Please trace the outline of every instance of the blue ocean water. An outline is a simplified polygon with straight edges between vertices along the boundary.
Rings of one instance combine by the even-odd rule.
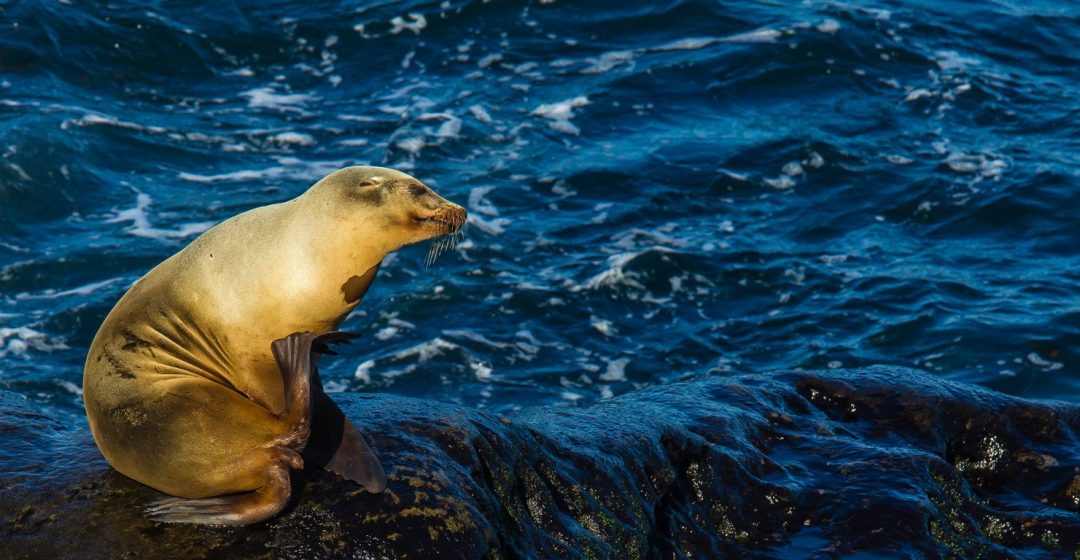
[[[211,225],[247,209],[292,198],[329,171],[351,164],[385,165],[411,173],[471,212],[467,241],[426,269],[423,246],[395,254],[345,328],[366,335],[323,366],[323,379],[333,391],[390,392],[504,411],[540,405],[582,406],[644,387],[700,376],[894,363],[1016,395],[1080,401],[1080,238],[1076,218],[1080,163],[1080,4],[1068,2],[572,2],[558,1],[98,3],[63,0],[0,2],[0,383],[77,424],[84,422],[80,391],[84,355],[100,322],[129,284]]]

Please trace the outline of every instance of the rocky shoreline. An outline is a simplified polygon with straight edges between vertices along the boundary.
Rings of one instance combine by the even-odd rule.
[[[504,417],[437,402],[386,395],[339,393],[333,396],[381,456],[389,480],[388,491],[374,497],[324,471],[296,475],[292,502],[282,515],[253,527],[231,528],[157,524],[147,519],[141,509],[159,494],[112,471],[98,453],[86,429],[74,429],[36,412],[20,395],[0,391],[0,557],[17,558],[642,558],[789,558],[867,553],[891,557],[1038,558],[1080,557],[1080,406],[1014,398],[907,369],[883,368],[705,378],[642,390],[586,408],[537,408]]]

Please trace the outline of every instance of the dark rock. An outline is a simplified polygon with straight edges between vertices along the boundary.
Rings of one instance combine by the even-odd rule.
[[[15,558],[549,558],[763,558],[834,557],[861,552],[886,557],[1063,558],[1080,556],[1080,407],[1063,403],[1027,401],[901,369],[875,368],[856,371],[709,378],[647,389],[587,408],[533,409],[504,418],[447,404],[385,395],[334,394],[380,454],[388,476],[389,490],[375,497],[325,472],[296,475],[292,504],[281,516],[251,527],[233,528],[157,524],[148,520],[141,509],[158,494],[112,471],[98,454],[86,430],[73,429],[36,412],[17,395],[0,392],[0,556]]]

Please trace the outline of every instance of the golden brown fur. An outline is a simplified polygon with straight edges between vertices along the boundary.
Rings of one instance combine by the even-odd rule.
[[[298,332],[322,333],[336,329],[364,295],[383,257],[401,247],[458,229],[464,221],[465,210],[437,196],[409,175],[377,167],[350,167],[331,174],[291,201],[256,208],[220,223],[145,275],[123,296],[105,320],[91,345],[84,372],[84,397],[91,430],[104,456],[119,472],[163,492],[184,498],[202,498],[255,491],[269,494],[210,522],[248,523],[274,515],[287,500],[288,468],[297,468],[307,435],[300,419],[304,411],[288,411],[282,373],[271,352],[271,342]],[[284,498],[280,477],[285,475]]]

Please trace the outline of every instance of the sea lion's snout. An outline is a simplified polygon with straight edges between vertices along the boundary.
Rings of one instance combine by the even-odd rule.
[[[443,200],[443,204],[441,204],[428,214],[414,217],[414,221],[426,227],[434,228],[438,231],[437,235],[441,235],[453,233],[459,231],[463,226],[467,219],[467,212],[463,207],[448,201]]]
[[[464,208],[435,195],[439,202],[430,213],[420,218],[420,226],[430,232],[426,237],[433,238],[438,238],[430,247],[426,260],[427,266],[431,266],[442,253],[455,247],[463,237],[462,229],[467,219],[467,213]]]

